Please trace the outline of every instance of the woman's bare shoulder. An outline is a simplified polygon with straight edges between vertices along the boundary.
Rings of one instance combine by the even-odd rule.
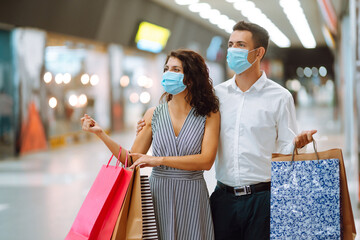
[[[154,111],[156,108],[157,107],[152,107],[148,109],[144,115],[143,119],[145,120],[146,124],[147,126],[147,124],[151,124],[152,118]]]

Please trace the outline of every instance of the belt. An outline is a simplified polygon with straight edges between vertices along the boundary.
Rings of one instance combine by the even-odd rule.
[[[222,189],[226,190],[226,191],[235,195],[236,196],[240,196],[247,195],[258,192],[266,191],[270,191],[271,186],[271,182],[264,182],[252,185],[243,186],[239,187],[232,187],[224,184],[218,181],[217,182],[217,186]]]

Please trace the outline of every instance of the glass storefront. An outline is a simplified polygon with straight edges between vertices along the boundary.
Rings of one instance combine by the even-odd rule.
[[[42,110],[46,112],[45,122],[48,136],[51,146],[55,146],[64,144],[64,142],[70,144],[79,140],[84,137],[88,136],[81,131],[80,118],[86,113],[95,119],[104,129],[109,130],[111,126],[110,112],[111,108],[109,71],[109,60],[106,45],[81,39],[74,38],[55,34],[47,34],[42,82],[45,88]]]

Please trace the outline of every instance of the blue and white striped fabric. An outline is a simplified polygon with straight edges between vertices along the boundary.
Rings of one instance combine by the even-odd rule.
[[[159,239],[164,240],[181,240],[185,239],[198,240],[209,240],[214,239],[214,233],[210,207],[209,202],[209,197],[205,181],[203,177],[203,171],[189,171],[177,169],[165,166],[153,167],[150,179],[150,184],[153,197],[155,212],[159,234]],[[195,108],[191,109],[178,136],[176,138],[173,128],[169,112],[167,102],[158,106],[154,111],[152,120],[153,148],[153,156],[180,156],[198,154],[201,152],[201,146],[204,133],[206,116],[195,116]]]
[[[141,184],[141,199],[143,227],[143,233],[142,240],[158,240],[158,237],[156,221],[155,217],[153,201],[152,199],[150,187],[148,176],[140,176]]]

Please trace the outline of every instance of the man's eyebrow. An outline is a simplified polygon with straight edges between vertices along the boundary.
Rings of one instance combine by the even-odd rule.
[[[247,44],[247,42],[243,41],[236,41],[236,43],[242,43]],[[229,41],[228,43],[233,43],[233,41]]]

